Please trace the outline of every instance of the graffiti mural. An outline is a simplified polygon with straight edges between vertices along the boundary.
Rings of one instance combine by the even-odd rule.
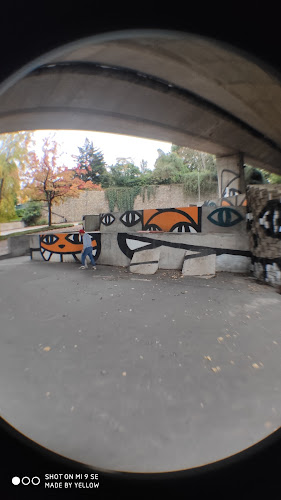
[[[59,254],[61,262],[63,262],[63,255],[72,255],[75,261],[81,262],[77,259],[77,254],[81,253],[83,249],[83,245],[80,233],[59,233],[53,234],[48,234],[40,235],[40,250],[42,258],[46,261],[50,261],[54,253],[55,254]],[[93,255],[96,261],[100,255],[101,247],[101,237],[100,233],[88,233],[92,238]]]
[[[107,214],[100,214],[100,219],[103,229],[110,227],[110,231],[115,232],[122,231],[122,226],[129,228],[134,227],[134,230],[170,232],[189,233],[197,233],[201,231],[202,207],[193,206],[189,207],[155,209],[133,210],[126,211],[121,214],[105,213]]]
[[[259,215],[259,223],[263,228],[267,236],[275,238],[281,239],[281,204],[279,200],[269,200],[266,205]]]
[[[222,208],[218,208],[212,212],[207,216],[207,219],[214,224],[221,227],[230,227],[235,225],[242,221],[243,219],[242,215],[236,210],[232,208],[228,207],[224,207]]]
[[[115,220],[115,218],[113,214],[109,213],[104,213],[106,214],[100,214],[100,223],[104,225],[105,226],[110,226]]]
[[[230,197],[227,197],[221,198],[217,200],[205,200],[202,206],[205,207],[205,206],[212,207],[230,207],[247,206],[247,202],[246,195],[240,195],[242,194]]]
[[[207,247],[198,245],[194,245],[183,243],[179,243],[162,239],[155,239],[145,236],[138,235],[134,233],[117,233],[117,239],[118,245],[121,251],[130,259],[132,259],[135,252],[157,248],[162,246],[193,251],[197,252],[195,256],[199,257],[214,254],[218,256],[224,254],[237,255],[247,257],[251,257],[251,252],[248,251],[220,248]]]
[[[272,285],[277,285],[281,284],[281,257],[276,259],[260,258],[252,256],[252,270],[255,276],[262,281],[266,281],[268,283]]]
[[[234,196],[242,193],[241,192],[241,191],[232,185],[239,179],[240,175],[233,171],[228,169],[223,169],[221,172],[221,179],[222,193],[222,197],[230,196]],[[230,180],[229,179],[228,181],[229,177],[231,177]]]
[[[182,208],[158,209],[149,209],[143,210],[143,230],[150,231],[177,232],[182,233],[189,232],[196,233],[201,232],[201,223],[202,211],[201,207],[186,207]]]
[[[127,211],[122,214],[119,220],[127,227],[131,227],[137,224],[138,222],[142,222],[142,212],[144,211],[137,211],[133,210],[131,211]]]

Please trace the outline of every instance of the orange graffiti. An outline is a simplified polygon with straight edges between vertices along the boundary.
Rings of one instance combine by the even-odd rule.
[[[65,254],[73,254],[82,252],[83,248],[83,245],[81,237],[79,233],[48,233],[40,236],[40,244],[42,250],[47,250],[52,253]],[[95,248],[97,247],[97,241],[94,239],[92,239],[92,247]]]
[[[201,223],[199,215],[201,208],[195,207],[181,207],[173,209],[147,209],[143,210],[143,226],[145,230],[152,230],[168,232],[172,231],[185,232],[193,228],[196,232],[201,231]]]

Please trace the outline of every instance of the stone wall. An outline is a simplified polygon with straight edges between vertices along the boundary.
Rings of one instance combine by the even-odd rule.
[[[258,185],[248,186],[247,190],[248,208],[247,221],[248,219],[249,241],[250,249],[252,253],[252,271],[256,277],[274,286],[281,285],[281,185]]]
[[[76,222],[81,221],[84,215],[91,215],[109,212],[109,208],[104,191],[83,191],[78,198],[71,198],[58,205],[54,205],[52,210],[53,216],[52,218],[54,223],[62,222],[65,218],[68,222]],[[148,193],[146,189],[144,199],[142,195],[138,195],[135,200],[134,207],[135,210],[154,208],[176,207],[201,204],[203,203],[203,199],[198,204],[198,198],[193,196],[186,196],[181,185],[173,184],[175,185],[163,185],[155,186],[153,195],[148,198]],[[209,199],[215,199],[219,196],[216,192],[207,196]]]

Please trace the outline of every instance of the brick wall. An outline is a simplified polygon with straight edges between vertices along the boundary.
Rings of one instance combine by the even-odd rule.
[[[252,253],[252,271],[257,278],[263,280],[272,285],[281,285],[281,185],[262,185],[248,186],[247,190],[248,210],[247,218],[248,222],[249,238],[250,249]]]

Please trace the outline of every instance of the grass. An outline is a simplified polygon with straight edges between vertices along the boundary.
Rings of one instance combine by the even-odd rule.
[[[35,229],[29,229],[25,231],[11,233],[6,235],[0,235],[0,241],[8,239],[10,237],[19,236],[28,234],[32,234],[40,232],[47,231],[55,229],[60,229],[66,227],[74,227],[74,225],[72,224],[67,224],[63,225],[55,225],[47,226],[43,228]]]

